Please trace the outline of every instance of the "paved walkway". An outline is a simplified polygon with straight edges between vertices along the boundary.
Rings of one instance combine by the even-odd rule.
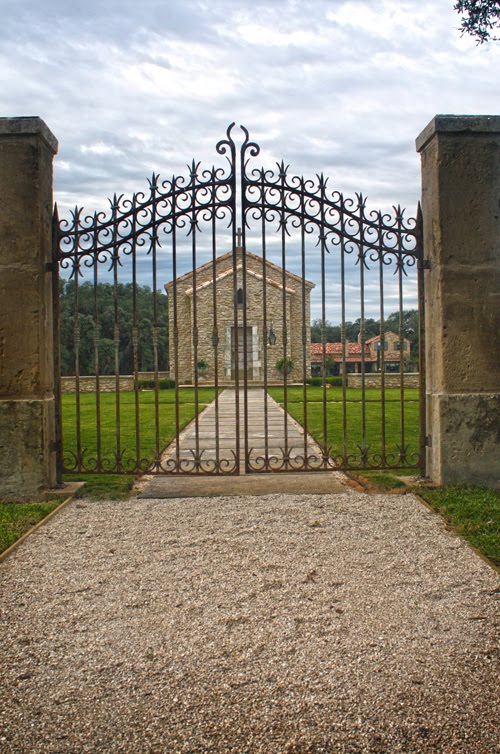
[[[412,495],[373,496],[350,491],[335,495],[281,495],[163,500],[75,501],[34,534],[0,565],[0,749],[3,754],[284,754],[498,754],[498,716],[494,706],[498,681],[494,657],[498,646],[495,634],[497,575]]]
[[[273,473],[252,473],[247,475],[245,469],[245,446],[244,393],[241,389],[239,396],[239,425],[240,459],[238,476],[205,474],[190,475],[144,476],[136,483],[141,498],[166,498],[229,495],[261,495],[275,492],[296,493],[306,493],[343,492],[346,478],[342,472],[328,471]],[[248,390],[248,446],[251,469],[261,470],[267,457],[274,468],[278,470],[282,463],[286,446],[291,464],[295,461],[300,468],[304,454],[304,442],[305,434],[303,428],[269,396],[267,400],[267,432],[265,420],[265,391],[259,387]],[[234,389],[226,389],[219,396],[217,413],[214,400],[198,417],[198,445],[203,461],[208,465],[218,457],[223,467],[227,463],[225,470],[230,471],[235,468],[236,438],[236,394]],[[193,460],[196,449],[196,423],[194,419],[179,435],[179,458],[188,462]],[[320,464],[321,450],[312,437],[306,435],[306,452],[311,465]],[[168,459],[176,456],[176,441],[163,452],[162,460],[167,465]],[[287,441],[285,443],[285,416]]]
[[[304,430],[290,415],[286,415],[276,401],[267,395],[267,434],[265,428],[265,391],[260,388],[250,388],[248,392],[248,445],[251,463],[256,463],[256,459],[266,456],[266,433],[267,435],[267,456],[282,460],[286,443],[291,460],[302,458],[304,454]],[[216,413],[215,400],[198,418],[199,435],[199,448],[203,453],[203,460],[216,459],[216,436],[219,440],[219,459],[234,463],[236,444],[236,392],[232,389],[225,389],[218,398],[218,417]],[[196,444],[196,424],[194,420],[180,435],[180,459],[192,459]],[[245,436],[244,409],[244,390],[239,390],[239,438],[240,444],[241,474],[244,470]],[[322,452],[316,442],[308,435],[306,447],[308,456],[317,456]],[[175,441],[165,452],[165,458],[176,454]],[[287,426],[287,441],[285,444],[285,422]]]

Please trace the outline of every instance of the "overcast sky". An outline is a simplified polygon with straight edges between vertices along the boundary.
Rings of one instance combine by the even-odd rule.
[[[55,160],[55,195],[63,216],[75,203],[91,210],[108,207],[107,198],[115,192],[128,194],[144,188],[153,169],[165,177],[185,172],[185,164],[194,157],[209,166],[218,159],[213,148],[231,121],[244,124],[261,147],[260,163],[271,167],[274,161],[284,159],[294,173],[313,176],[321,170],[330,177],[330,186],[351,195],[360,190],[368,196],[368,208],[385,209],[400,202],[413,215],[420,192],[420,167],[414,144],[416,136],[436,113],[500,113],[500,44],[477,45],[458,31],[460,20],[450,0],[179,0],[87,0],[73,3],[66,0],[0,0],[0,79],[1,115],[39,115],[59,139],[59,153]]]

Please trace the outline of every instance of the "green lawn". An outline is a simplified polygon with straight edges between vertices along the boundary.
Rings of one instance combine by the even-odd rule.
[[[404,438],[402,434],[400,393],[398,389],[386,389],[385,394],[385,443],[388,465],[405,466],[418,463],[419,439],[419,412],[418,389],[409,388],[404,391]],[[322,447],[325,443],[323,424],[325,413],[327,426],[326,444],[335,455],[343,456],[344,451],[344,421],[342,395],[342,388],[328,388],[326,392],[327,404],[323,405],[323,389],[319,387],[307,387],[307,430]],[[347,389],[346,394],[345,439],[345,450],[350,455],[349,466],[364,466],[361,448],[363,447],[363,405],[361,401],[362,393],[361,389]],[[365,446],[367,450],[367,465],[380,464],[380,455],[382,451],[382,419],[383,413],[380,389],[366,389],[365,394]],[[290,387],[287,392],[287,410],[301,425],[305,426],[304,414],[303,387]],[[284,388],[269,388],[268,392],[280,405],[284,405]],[[401,462],[399,448],[402,444],[406,447],[407,461]]]
[[[307,386],[306,390],[308,402],[323,402],[323,386]],[[343,392],[342,387],[327,387],[326,392],[326,400],[329,402],[337,402],[343,400]],[[292,386],[287,388],[288,400],[294,402],[302,402],[303,398],[303,386]],[[382,392],[380,388],[366,388],[365,393],[366,401],[381,401]],[[363,391],[359,388],[346,388],[346,401],[362,400]],[[400,402],[400,392],[399,388],[386,388],[385,393],[385,397],[386,401],[395,402]],[[284,389],[281,387],[269,387],[268,391],[276,401],[282,403],[284,399]],[[418,388],[405,388],[404,393],[404,400],[409,400],[418,401],[419,397],[419,392]]]
[[[110,460],[113,465],[119,437],[123,468],[131,470],[135,468],[137,455],[141,458],[144,469],[154,457],[156,448],[155,409],[155,391],[139,391],[139,435],[137,443],[136,433],[135,392],[123,392],[119,393],[120,411],[120,429],[117,433],[116,410],[116,393],[100,393],[101,441],[101,458]],[[97,452],[97,418],[95,393],[82,393],[80,397],[80,443],[85,465],[90,468]],[[66,468],[72,468],[77,448],[76,396],[72,394],[63,394],[62,400],[63,448]],[[176,433],[175,400],[175,390],[161,390],[159,394],[159,452],[172,441]],[[181,430],[195,417],[194,388],[179,388],[179,424]],[[198,392],[199,412],[215,398],[215,390],[211,388],[200,388]]]
[[[482,553],[500,566],[500,492],[495,490],[470,486],[460,486],[430,487],[420,486],[415,488],[415,492],[428,502],[454,529]]]
[[[104,474],[65,474],[62,479],[67,482],[83,481],[86,484],[78,490],[75,495],[76,498],[84,497],[99,500],[120,500],[129,498],[131,489],[134,479],[134,475]]]
[[[0,553],[9,547],[26,532],[58,506],[61,502],[61,499],[53,501],[41,503],[0,503]]]

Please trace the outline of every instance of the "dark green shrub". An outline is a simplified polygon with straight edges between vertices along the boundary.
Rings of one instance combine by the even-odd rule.
[[[290,374],[294,367],[294,363],[292,359],[288,357],[286,359],[282,357],[276,362],[275,366],[276,370],[282,374]]]
[[[159,381],[159,386],[161,390],[170,389],[174,389],[175,387],[175,380],[171,379],[163,379]]]
[[[323,379],[320,377],[312,377],[307,379],[307,384],[311,386],[321,386],[323,383]]]
[[[162,379],[158,381],[158,386],[160,390],[170,389],[175,388],[175,380],[171,379]],[[155,379],[149,379],[147,380],[138,380],[139,389],[155,389]]]
[[[342,380],[343,378],[340,376],[333,376],[327,378],[326,382],[331,386],[341,387],[343,383]]]
[[[153,389],[155,385],[155,384],[154,380],[139,380],[138,383],[139,389]]]

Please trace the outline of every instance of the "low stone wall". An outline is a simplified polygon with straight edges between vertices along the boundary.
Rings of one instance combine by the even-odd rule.
[[[381,388],[381,373],[365,374],[365,388]],[[400,384],[400,373],[385,373],[385,388],[399,388]],[[419,388],[419,373],[404,373],[404,386],[410,388]],[[362,374],[349,373],[348,378],[348,388],[361,388]]]
[[[95,392],[96,386],[95,376],[81,376],[79,380],[79,389],[80,393],[84,393]],[[114,375],[100,376],[100,392],[115,392],[116,386],[116,379]],[[73,376],[63,376],[61,379],[61,393],[74,393],[76,390],[76,378]],[[134,388],[134,375],[121,375],[119,379],[120,383],[120,392],[132,391]],[[138,380],[154,380],[154,373],[151,372],[138,372]],[[158,372],[158,379],[168,379],[170,375],[169,371]]]

